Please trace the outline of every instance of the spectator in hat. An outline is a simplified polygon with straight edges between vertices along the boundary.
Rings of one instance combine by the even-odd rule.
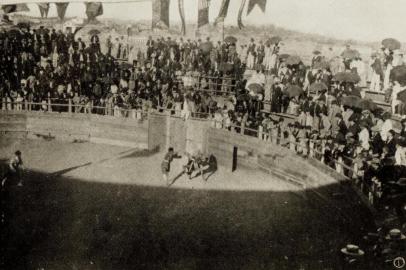
[[[358,245],[348,244],[347,246],[341,249],[341,253],[343,257],[343,262],[342,260],[343,265],[343,269],[362,269],[363,258],[365,254],[366,253],[357,246]]]
[[[333,136],[335,136],[340,133],[341,134],[343,135],[347,133],[347,126],[344,121],[341,113],[337,113],[335,117],[336,126],[332,126],[332,130]]]

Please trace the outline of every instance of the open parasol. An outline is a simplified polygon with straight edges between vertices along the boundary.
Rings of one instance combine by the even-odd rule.
[[[17,25],[18,28],[23,29],[23,28],[28,29],[30,28],[30,23],[28,22],[19,22]]]
[[[353,49],[347,49],[342,52],[341,57],[345,58],[346,59],[353,59],[358,58],[360,57],[360,53],[357,50]]]
[[[252,83],[248,85],[247,88],[250,92],[252,92],[256,94],[262,93],[264,92],[264,88],[261,84],[257,83]]]
[[[313,67],[311,68],[316,69],[327,69],[331,66],[330,65],[327,61],[323,60],[319,61],[317,61],[313,63]]]
[[[223,40],[227,43],[235,43],[237,42],[237,38],[233,36],[228,36]]]
[[[97,29],[91,29],[88,33],[88,34],[93,36],[94,35],[99,35],[101,32]]]
[[[348,83],[358,83],[361,79],[359,75],[353,72],[339,72],[334,76],[333,80],[343,83],[343,82]]]
[[[299,96],[304,92],[302,88],[299,86],[295,85],[291,85],[287,87],[286,92],[289,97],[295,97]]]
[[[270,38],[266,41],[266,45],[271,45],[280,43],[283,40],[278,36],[274,36]]]
[[[390,73],[390,79],[392,82],[396,81],[403,86],[406,85],[406,66],[404,65],[400,65],[402,66],[397,66],[392,69]]]
[[[397,40],[393,38],[388,38],[383,40],[382,41],[382,46],[390,50],[396,50],[401,48],[401,43]]]
[[[360,103],[361,99],[360,97],[351,95],[343,98],[341,104],[350,107],[358,108],[358,104]]]
[[[11,30],[7,31],[7,35],[11,36],[12,37],[17,37],[21,35],[21,34],[20,30],[19,30],[15,28],[12,28],[14,29],[9,29]]]
[[[360,108],[358,109],[373,111],[377,109],[378,107],[374,102],[372,99],[360,99],[356,105],[355,107]]]
[[[289,58],[290,55],[288,54],[280,54],[278,57],[279,60],[287,60],[285,59]]]
[[[310,85],[309,90],[313,92],[317,92],[321,91],[326,90],[328,89],[327,85],[321,82],[315,82]]]
[[[405,103],[406,103],[406,90],[399,92],[397,96],[398,100],[400,100]]]
[[[286,60],[286,64],[289,65],[297,65],[301,63],[301,60],[299,56],[289,56]]]
[[[205,42],[201,44],[199,48],[205,53],[209,53],[212,49],[213,48],[213,44],[210,42]]]

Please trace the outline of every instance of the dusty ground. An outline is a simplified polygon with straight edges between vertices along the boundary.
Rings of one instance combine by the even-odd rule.
[[[327,209],[304,198],[304,192],[291,185],[258,171],[242,170],[232,173],[221,167],[207,182],[197,178],[190,181],[183,175],[169,188],[164,185],[160,172],[161,153],[154,154],[132,149],[85,143],[64,143],[52,141],[12,141],[2,139],[0,143],[0,159],[4,161],[17,149],[22,150],[25,163],[29,170],[25,176],[24,188],[11,187],[10,194],[11,199],[6,208],[7,222],[1,230],[3,269],[120,269],[338,269],[339,248],[354,239],[354,229],[342,227],[335,222]],[[180,171],[182,160],[175,160],[172,169],[172,176]]]

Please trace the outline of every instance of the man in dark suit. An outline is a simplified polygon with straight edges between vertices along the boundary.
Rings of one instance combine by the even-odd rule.
[[[394,130],[390,130],[388,133],[388,137],[386,142],[385,144],[388,148],[388,156],[390,157],[394,157],[396,152],[396,147],[395,132]]]

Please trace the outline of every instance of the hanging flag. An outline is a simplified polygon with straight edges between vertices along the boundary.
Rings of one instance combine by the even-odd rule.
[[[245,6],[246,0],[242,0],[241,4],[239,9],[237,22],[238,24],[239,29],[242,29],[244,26],[242,22],[242,14]]]
[[[40,12],[41,18],[47,18],[48,16],[49,7],[49,3],[40,3],[36,4],[38,5]]]
[[[1,7],[3,11],[5,14],[17,12],[25,12],[30,11],[30,10],[26,4],[17,4],[13,5],[2,5]]]
[[[153,14],[152,17],[152,28],[168,28],[169,26],[169,12],[170,0],[153,0],[152,5]]]
[[[198,26],[199,28],[209,23],[209,12],[210,0],[199,0],[198,3]]]
[[[249,15],[253,8],[257,5],[258,5],[258,7],[263,11],[261,12],[265,12],[266,6],[266,4],[267,0],[249,0],[247,12],[247,15]]]
[[[63,20],[65,16],[67,8],[69,4],[68,2],[64,2],[60,3],[55,3],[57,10],[58,18],[61,20]]]
[[[97,16],[99,16],[103,14],[103,6],[101,2],[85,2],[86,10],[86,14],[88,18],[88,21],[93,21],[95,20]]]
[[[181,29],[182,35],[185,35],[186,33],[186,25],[185,21],[184,6],[184,0],[178,0],[178,6],[179,12],[181,19],[182,25]]]
[[[230,0],[222,0],[222,1],[219,13],[214,23],[216,25],[221,22],[223,22],[227,15],[230,2]]]

